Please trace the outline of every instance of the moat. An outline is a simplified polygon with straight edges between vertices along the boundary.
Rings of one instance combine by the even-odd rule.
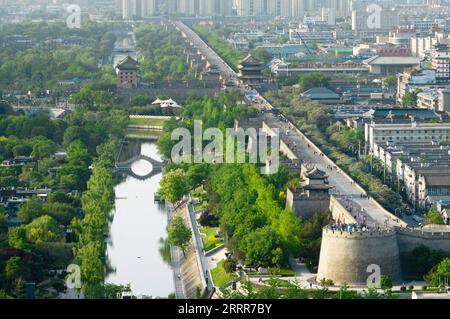
[[[170,263],[170,254],[163,240],[166,236],[167,218],[166,211],[163,205],[154,202],[154,195],[158,189],[162,174],[160,173],[144,180],[140,180],[130,176],[126,176],[123,181],[114,188],[116,196],[114,218],[110,228],[110,237],[108,241],[107,253],[111,267],[115,270],[106,278],[106,282],[124,285],[130,284],[133,295],[141,295],[165,298],[174,292],[173,274]],[[161,160],[154,143],[133,144],[129,148],[135,150],[140,147],[140,153],[157,160]],[[140,175],[147,175],[152,168],[150,163],[146,161],[137,161],[132,166],[133,173]]]

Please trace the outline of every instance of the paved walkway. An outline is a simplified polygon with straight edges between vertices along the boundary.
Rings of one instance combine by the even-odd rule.
[[[388,227],[406,225],[398,219],[391,218],[376,204],[372,198],[366,196],[360,197],[368,194],[359,188],[355,183],[346,176],[344,172],[327,158],[323,155],[321,151],[308,142],[304,135],[293,126],[290,122],[270,113],[264,115],[264,119],[271,128],[278,128],[280,132],[280,138],[290,141],[291,149],[305,164],[314,165],[326,172],[329,177],[329,184],[333,187],[332,192],[340,197],[345,196],[344,202],[346,202],[348,207],[354,207],[352,215],[356,215],[356,208],[363,208],[364,215],[368,217],[369,227],[378,226],[383,227],[387,221]]]
[[[208,270],[208,263],[203,247],[202,239],[196,219],[194,210],[192,205],[188,203],[188,207],[189,217],[191,222],[194,238],[194,246],[197,252],[199,258],[200,264],[200,270],[203,274],[202,278],[203,277],[205,281],[206,290],[210,291],[213,289],[212,280],[210,274]]]
[[[184,286],[181,275],[181,262],[183,255],[181,251],[177,247],[173,246],[172,248],[171,246],[171,253],[172,263],[174,282],[175,291],[175,295],[176,299],[186,299],[186,295],[185,293]]]
[[[186,299],[186,294],[183,283],[181,275],[181,268],[183,255],[181,251],[175,245],[170,245],[170,249],[172,265],[174,285],[175,291],[175,295],[176,299]],[[174,209],[172,204],[166,201],[167,212],[168,216],[168,226],[171,220],[174,213]]]

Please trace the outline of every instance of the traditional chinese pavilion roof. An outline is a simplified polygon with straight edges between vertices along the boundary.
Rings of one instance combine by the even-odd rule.
[[[135,60],[129,56],[126,56],[125,58],[120,61],[117,65],[117,68],[121,70],[134,70],[138,69],[139,65],[139,63]]]
[[[261,65],[261,62],[260,62],[254,58],[251,54],[248,54],[244,59],[240,61],[240,65],[242,66],[251,65]]]
[[[328,177],[328,175],[323,171],[319,169],[315,166],[309,170],[304,175],[310,179],[324,179]]]

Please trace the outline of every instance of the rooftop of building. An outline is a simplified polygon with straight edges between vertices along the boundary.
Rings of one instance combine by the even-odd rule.
[[[411,122],[409,123],[370,123],[368,124],[377,130],[397,130],[395,129],[404,130],[422,129],[449,130],[450,128],[450,123],[439,123],[417,122]]]
[[[246,65],[257,66],[261,66],[262,63],[254,58],[251,54],[248,54],[245,58],[240,61],[240,66],[243,67],[248,66]]]
[[[395,56],[374,56],[364,61],[366,64],[371,65],[417,65],[420,63],[420,59],[415,57]]]
[[[373,109],[364,114],[364,117],[371,118],[408,118],[412,116],[417,119],[438,119],[440,118],[438,114],[432,110],[427,109],[415,108],[379,108]]]
[[[131,57],[130,56],[126,56],[125,58],[118,62],[117,66],[116,67],[121,70],[134,70],[138,68],[139,64],[138,62]]]
[[[314,167],[307,169],[304,174],[307,178],[312,179],[324,179],[328,177],[328,176],[326,173],[315,166]]]
[[[450,172],[440,172],[440,173],[424,175],[425,180],[427,187],[432,186],[450,186]]]
[[[412,85],[420,85],[431,84],[436,82],[436,71],[434,70],[425,70],[419,71],[415,70],[411,73],[403,73],[408,76],[408,83]]]

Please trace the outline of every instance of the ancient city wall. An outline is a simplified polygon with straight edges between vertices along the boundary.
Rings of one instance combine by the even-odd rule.
[[[296,155],[289,147],[283,139],[280,139],[280,152],[282,153],[291,160],[298,160],[298,158]],[[263,121],[262,124],[263,131],[267,133],[266,134],[273,136],[274,134],[272,128]]]
[[[182,100],[186,99],[189,95],[194,95],[198,97],[208,96],[213,97],[221,88],[220,86],[204,87],[188,87],[183,83],[174,84],[173,82],[172,86],[167,86],[163,88],[164,94],[165,96],[170,97],[176,100]],[[153,98],[161,97],[161,88],[157,87],[140,87],[142,88],[124,89],[118,88],[117,92],[120,98],[126,103],[130,103],[132,98],[139,95],[146,96]]]
[[[320,213],[324,212],[329,209],[330,204],[328,196],[318,197],[309,197],[305,194],[298,194],[288,188],[286,195],[286,208],[294,209],[297,215],[303,218],[308,219],[312,217],[316,213]]]
[[[351,233],[336,231],[332,231],[330,227],[325,227],[323,233],[319,267],[317,277],[317,281],[324,279],[331,279],[335,284],[339,285],[345,283],[353,285],[366,285],[368,276],[373,272],[367,272],[367,267],[372,264],[380,265],[381,275],[389,275],[393,282],[402,282],[399,253],[395,231]]]
[[[419,229],[414,230],[405,228],[396,228],[399,249],[401,253],[408,252],[421,245],[424,245],[434,250],[443,250],[450,253],[450,231],[447,229],[438,230]]]
[[[331,195],[330,198],[329,210],[331,211],[332,216],[335,221],[339,221],[338,220],[342,223],[353,224],[357,223],[357,222],[351,214],[347,210],[338,200],[334,195]]]

